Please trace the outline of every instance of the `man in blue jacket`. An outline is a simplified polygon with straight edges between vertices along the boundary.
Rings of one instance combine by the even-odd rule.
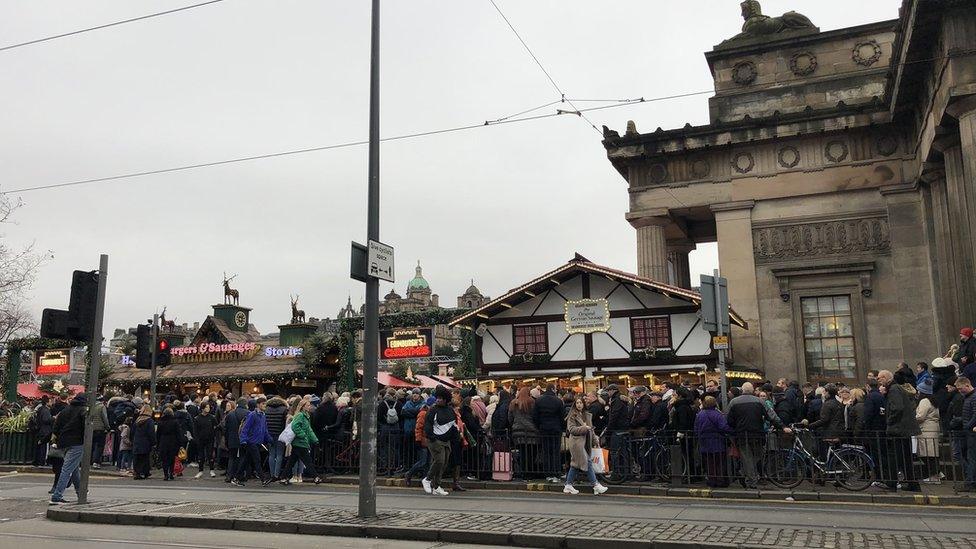
[[[264,411],[266,407],[266,399],[263,395],[256,399],[255,409],[248,414],[241,429],[239,437],[241,447],[242,461],[249,464],[262,481],[262,485],[266,486],[272,482],[271,477],[263,470],[260,450],[262,445],[269,445],[273,440],[268,430]],[[247,479],[245,473],[246,467],[241,466],[237,477],[230,482],[234,485],[244,487]]]

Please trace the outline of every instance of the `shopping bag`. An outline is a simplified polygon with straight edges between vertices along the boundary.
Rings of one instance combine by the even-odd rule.
[[[493,452],[493,462],[492,479],[496,481],[512,481],[512,467],[511,452]]]
[[[606,460],[602,448],[597,447],[591,450],[591,460],[594,473],[599,474],[604,474],[606,471]]]
[[[178,452],[176,459],[178,462],[182,462],[186,460],[188,456],[187,454],[187,450],[185,448],[181,447]]]
[[[609,450],[605,448],[601,448],[601,450],[604,462],[604,474],[608,474],[610,471],[610,454]]]
[[[182,461],[177,457],[174,462],[173,472],[174,476],[178,476],[182,475],[184,468]]]
[[[295,437],[295,434],[290,423],[289,423],[281,433],[278,438],[278,441],[282,442],[287,445],[292,443]]]

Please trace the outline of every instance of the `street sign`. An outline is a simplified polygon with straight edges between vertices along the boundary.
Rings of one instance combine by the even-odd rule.
[[[730,329],[728,287],[727,278],[718,276],[703,275],[700,280],[701,308],[701,315],[703,326],[708,332],[729,333]],[[721,316],[721,330],[718,329],[717,316]],[[719,302],[716,307],[716,294]],[[716,292],[716,284],[718,288],[718,292]]]
[[[367,247],[354,241],[351,244],[351,263],[350,274],[352,279],[365,283],[368,279],[367,272]]]
[[[394,273],[394,251],[393,247],[373,240],[368,240],[368,247],[367,264],[369,276],[390,282],[395,282]]]
[[[729,350],[729,336],[712,336],[712,345],[714,350]]]

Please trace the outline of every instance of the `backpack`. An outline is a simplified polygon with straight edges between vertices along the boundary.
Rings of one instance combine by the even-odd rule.
[[[395,406],[392,406],[388,403],[386,403],[387,407],[386,418],[386,422],[391,425],[396,424],[400,421]]]

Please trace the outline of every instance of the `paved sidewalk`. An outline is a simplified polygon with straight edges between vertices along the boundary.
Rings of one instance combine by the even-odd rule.
[[[535,516],[495,513],[455,513],[419,511],[384,511],[374,520],[360,520],[352,509],[315,505],[267,505],[152,501],[108,501],[85,506],[73,505],[48,508],[47,517],[55,521],[200,528],[323,535],[539,547],[591,548],[595,540],[612,541],[615,547],[639,547],[647,549],[739,548],[771,548],[792,547],[818,549],[875,548],[893,549],[926,548],[935,549],[976,548],[976,541],[960,535],[887,533],[871,530],[867,523],[864,529],[762,527],[676,523],[662,520],[607,520]]]

